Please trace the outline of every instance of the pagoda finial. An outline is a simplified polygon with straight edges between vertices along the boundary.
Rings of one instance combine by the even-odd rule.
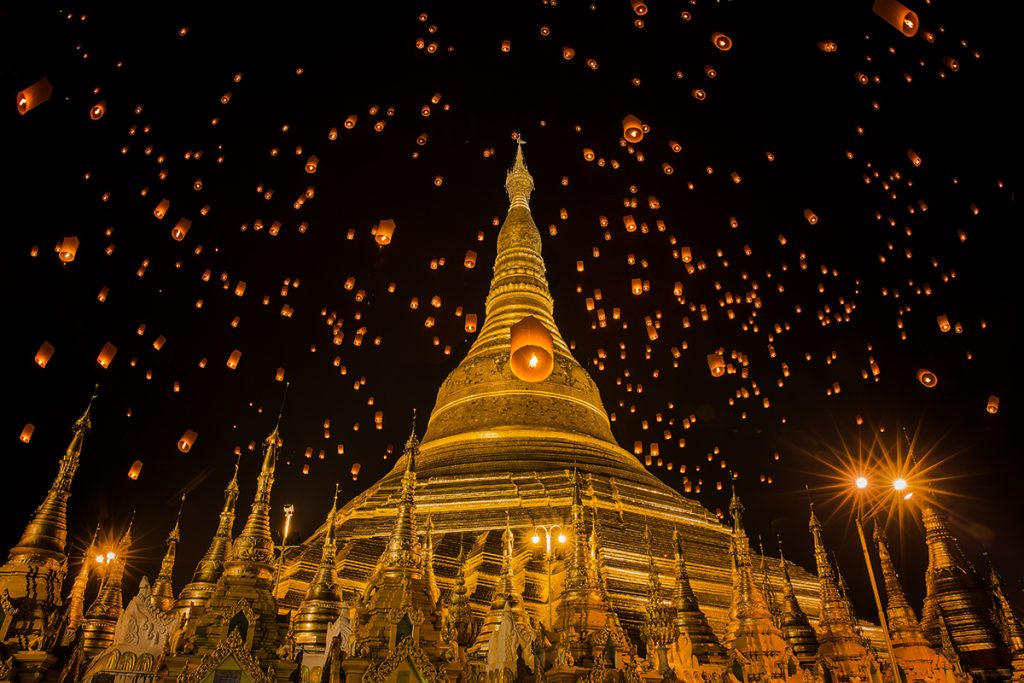
[[[165,612],[172,609],[174,602],[173,583],[172,579],[176,555],[176,547],[180,539],[180,519],[186,496],[182,495],[175,523],[167,539],[167,549],[161,563],[160,569],[150,594],[150,604],[154,607]]]
[[[81,565],[73,583],[67,602],[67,619],[62,644],[67,645],[73,641],[77,631],[84,618],[84,600],[94,560],[100,528],[98,523],[90,542],[83,552]]]
[[[415,434],[415,420],[412,432],[405,446],[403,455],[407,458],[405,471],[401,481],[400,496],[393,529],[382,557],[382,567],[386,570],[414,570],[419,571],[423,568],[421,549],[417,535],[415,515],[415,490],[416,478],[415,461],[420,446]]]
[[[529,210],[529,204],[530,196],[534,188],[534,181],[527,168],[523,153],[523,146],[526,142],[521,135],[516,138],[517,146],[515,159],[512,169],[508,170],[505,186],[510,202],[510,211],[515,208],[521,208]]]
[[[341,615],[342,599],[337,587],[337,581],[335,569],[336,555],[336,544],[335,525],[340,487],[336,482],[333,500],[325,522],[325,530],[320,563],[292,622],[292,632],[297,646],[307,653],[319,653],[325,651],[328,628]]]
[[[821,602],[819,624],[818,628],[823,638],[834,636],[838,639],[856,637],[855,625],[852,621],[846,601],[839,590],[835,573],[830,562],[823,540],[822,526],[815,512],[813,501],[811,501],[809,527],[812,535]]]
[[[716,663],[725,663],[726,654],[718,638],[710,626],[705,615],[701,609],[691,586],[684,554],[684,538],[677,528],[673,528],[673,536],[676,567],[675,585],[673,593],[673,601],[676,612],[674,620],[677,636],[686,636],[691,643],[693,654],[701,664]]]
[[[403,455],[407,456],[406,465],[406,472],[415,472],[416,465],[415,460],[419,450],[419,441],[416,434],[416,429],[417,409],[413,408],[410,433],[408,438],[404,447]]]
[[[285,386],[280,405],[278,414],[273,431],[270,433],[273,435],[278,435],[280,424],[282,419],[288,391],[290,387],[290,381],[285,383]]]
[[[778,546],[782,579],[782,596],[778,618],[780,631],[793,650],[793,654],[804,667],[811,668],[815,667],[818,648],[818,642],[815,632],[797,599],[788,567],[783,553],[781,537],[778,537]]]

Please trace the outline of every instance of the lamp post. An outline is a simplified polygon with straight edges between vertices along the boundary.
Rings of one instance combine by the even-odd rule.
[[[558,547],[564,545],[567,539],[560,525],[556,523],[547,525],[536,525],[531,541],[533,545],[539,546],[543,536],[545,546],[544,556],[547,578],[547,597],[549,617],[549,626],[554,630],[552,596],[552,568],[554,557],[554,550]],[[553,539],[558,545],[554,546]]]
[[[290,528],[290,524],[295,508],[293,504],[288,504],[283,507],[284,516],[285,515],[282,541],[279,547],[279,556],[275,576],[274,595],[276,600],[278,592],[283,562],[283,557],[286,550],[291,547],[287,543]]]
[[[885,611],[881,601],[880,594],[863,528],[863,501],[860,495],[856,496],[857,506],[855,520],[859,539],[878,614],[880,624],[893,671],[893,679],[898,683],[905,680],[902,675],[895,658]],[[858,494],[866,491],[871,483],[864,475],[856,477],[854,484]],[[899,477],[894,480],[892,485],[895,492],[902,495],[908,486],[905,478]],[[904,495],[905,500],[913,496],[911,491]]]

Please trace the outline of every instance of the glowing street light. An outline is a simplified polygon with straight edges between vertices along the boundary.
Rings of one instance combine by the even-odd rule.
[[[901,477],[897,477],[893,482],[893,487],[897,492],[901,492],[907,489],[908,485],[907,480]]]
[[[855,481],[855,484],[858,489],[864,489],[868,487],[869,482],[867,478],[863,476],[858,476]]]
[[[552,568],[554,557],[553,550],[555,549],[552,542],[553,538],[560,547],[566,543],[567,538],[559,523],[547,525],[537,525],[531,538],[532,545],[540,546],[543,536],[545,551],[544,555],[547,577],[547,588],[548,594],[547,598],[549,615],[549,626],[553,627],[552,580]]]

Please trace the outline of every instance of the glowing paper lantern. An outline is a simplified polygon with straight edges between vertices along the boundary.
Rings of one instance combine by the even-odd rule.
[[[988,398],[986,405],[986,411],[990,414],[997,414],[999,409],[999,404],[1000,400],[998,396],[990,395]]]
[[[172,238],[177,241],[182,241],[190,229],[191,221],[182,217],[176,223],[171,232]]]
[[[933,388],[938,384],[938,379],[936,374],[927,369],[922,368],[917,371],[916,377],[921,384],[927,388]]]
[[[643,16],[647,14],[648,9],[645,3],[641,0],[630,0],[631,6],[634,12],[639,16]]]
[[[354,481],[357,480],[359,473],[361,469],[361,463],[353,463],[350,469],[350,473]]]
[[[110,362],[112,361],[117,351],[116,347],[109,342],[106,342],[97,358],[97,362],[101,367],[105,368],[109,367]]]
[[[198,436],[196,432],[192,430],[186,430],[178,442],[178,449],[183,453],[188,453],[194,444]]]
[[[16,99],[19,114],[23,115],[40,104],[48,100],[52,93],[52,86],[47,78],[43,78],[17,94]]]
[[[140,460],[135,460],[131,466],[128,472],[128,477],[133,480],[137,480],[141,472],[143,464]]]
[[[517,377],[528,382],[538,382],[548,378],[553,368],[553,342],[550,332],[538,319],[532,316],[526,316],[510,328],[510,368]]]
[[[717,32],[712,34],[712,42],[718,50],[727,51],[731,49],[733,42],[728,36],[723,33]]]
[[[475,267],[477,258],[477,252],[470,250],[468,250],[465,255],[464,260],[464,265],[467,269],[471,269]]]
[[[48,342],[44,341],[37,352],[34,359],[37,365],[44,369],[54,353],[55,347]]]
[[[474,333],[477,329],[477,314],[467,314],[465,320],[465,331],[468,333]]]
[[[59,258],[62,262],[67,263],[74,261],[79,245],[78,237],[71,237],[66,237],[58,244],[56,249]]]
[[[720,377],[724,375],[726,369],[723,356],[719,353],[707,354],[707,360],[712,377]]]
[[[232,351],[226,363],[228,368],[233,370],[236,369],[241,356],[241,352],[237,349]]]
[[[818,221],[818,217],[814,212],[809,209],[805,209],[803,213],[804,217],[810,225],[816,225]]]
[[[23,429],[19,437],[20,441],[24,443],[29,443],[34,432],[34,425],[28,422]]]
[[[165,198],[160,201],[157,206],[154,210],[154,216],[158,219],[162,220],[165,216],[169,208],[170,202],[169,200]]]
[[[314,174],[317,170],[319,159],[315,155],[311,155],[307,160],[305,165],[305,169],[308,174]]]
[[[642,122],[635,116],[631,114],[625,117],[622,122],[623,130],[623,136],[628,142],[635,143],[642,141],[645,132]]]
[[[91,108],[89,114],[90,118],[95,121],[101,119],[105,113],[106,109],[106,101],[100,101]]]
[[[937,320],[938,326],[941,332],[946,332],[950,331],[951,327],[950,323],[946,315],[938,315]]]
[[[908,37],[912,37],[917,34],[919,27],[918,15],[896,0],[875,0],[872,7],[874,12],[892,26]]]

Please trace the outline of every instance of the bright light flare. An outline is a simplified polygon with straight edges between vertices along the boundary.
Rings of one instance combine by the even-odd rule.
[[[559,544],[563,544],[565,543],[567,539],[566,535],[563,533],[558,535],[557,539]]]
[[[540,541],[541,540],[539,535],[538,534],[534,534],[531,539],[531,542],[535,545],[539,545]]]
[[[855,484],[858,489],[866,489],[869,483],[867,478],[863,476],[858,476],[855,481]]]
[[[893,480],[893,486],[894,490],[899,491],[904,491],[909,486],[905,478],[899,477]]]

